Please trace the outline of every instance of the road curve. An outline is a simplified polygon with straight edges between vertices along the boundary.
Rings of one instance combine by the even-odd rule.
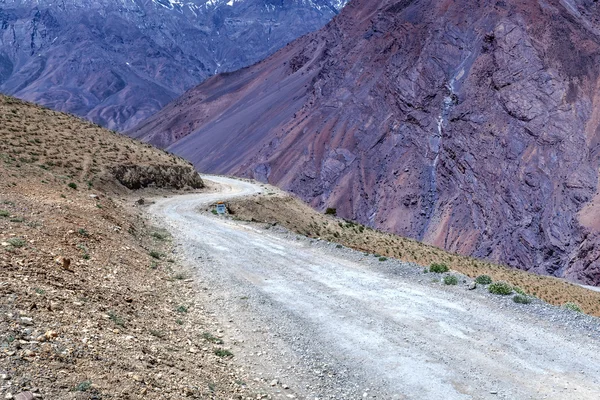
[[[586,316],[574,317],[573,322],[558,324],[551,308],[544,305],[518,306],[508,299],[491,296],[483,290],[468,291],[464,285],[448,287],[432,281],[433,274],[421,274],[418,269],[394,260],[382,262],[351,250],[272,229],[266,229],[197,211],[200,206],[235,197],[252,195],[265,190],[258,185],[228,178],[210,176],[202,178],[217,183],[223,190],[218,193],[194,194],[158,199],[148,210],[171,231],[176,241],[178,254],[196,270],[208,292],[203,304],[228,326],[225,337],[235,339],[233,350],[239,363],[252,365],[258,376],[285,383],[289,389],[276,385],[271,394],[273,398],[342,399],[374,398],[385,399],[600,399],[600,341],[596,319]]]

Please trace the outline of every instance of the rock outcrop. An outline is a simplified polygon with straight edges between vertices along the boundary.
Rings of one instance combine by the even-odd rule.
[[[61,1],[39,0],[5,0],[0,3],[0,91],[61,111],[77,114],[110,129],[123,130],[131,127],[153,114],[187,90],[215,73],[238,69],[262,59],[301,35],[320,28],[336,14],[347,0],[287,0],[283,1],[261,0],[195,0],[184,2],[165,0],[69,0]]]
[[[130,189],[135,190],[148,187],[164,187],[177,189],[190,188],[198,189],[204,187],[203,182],[197,172],[187,166],[177,165],[120,165],[112,168],[112,172],[116,179],[124,186]]]
[[[597,263],[599,255],[597,234],[600,230],[597,193],[600,133],[600,4],[590,0],[490,1],[434,0],[354,0],[321,31],[302,37],[263,62],[231,74],[216,76],[195,88],[132,131],[132,135],[163,146],[193,162],[202,171],[249,176],[276,184],[297,194],[317,208],[335,207],[341,216],[430,243],[452,251],[503,262],[519,268],[600,285]]]

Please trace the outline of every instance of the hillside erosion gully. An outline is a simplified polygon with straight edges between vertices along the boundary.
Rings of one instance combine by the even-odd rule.
[[[568,311],[542,304],[516,305],[509,298],[491,295],[481,288],[469,292],[464,284],[450,287],[432,281],[432,274],[423,274],[421,269],[394,259],[383,262],[358,252],[321,241],[298,236],[282,229],[237,221],[203,211],[210,203],[242,196],[252,196],[267,191],[255,183],[207,175],[203,179],[217,191],[156,199],[148,209],[151,215],[171,231],[176,242],[176,255],[196,271],[205,307],[217,317],[225,328],[225,342],[239,366],[253,372],[250,381],[264,381],[273,398],[340,399],[374,398],[389,399],[597,399],[600,392],[600,330],[598,320],[584,315],[564,318]]]

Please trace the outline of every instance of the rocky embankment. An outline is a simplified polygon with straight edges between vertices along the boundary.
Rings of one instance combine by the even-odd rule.
[[[121,185],[112,171],[123,165],[140,166],[123,182],[135,187],[152,183],[149,194],[176,193],[175,187],[198,187],[203,183],[190,164],[174,156],[100,128],[77,118],[0,96],[0,316],[0,398],[9,400],[56,399],[172,399],[187,398],[220,399],[254,395],[243,383],[246,379],[222,344],[223,328],[198,299],[198,292],[203,290],[193,272],[179,264],[168,232],[151,225],[139,208],[139,194]]]

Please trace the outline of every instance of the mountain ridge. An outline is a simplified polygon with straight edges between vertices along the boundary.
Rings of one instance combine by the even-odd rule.
[[[383,1],[377,3],[355,0],[320,31],[302,37],[264,61],[232,74],[217,76],[196,87],[130,132],[133,136],[157,144],[188,159],[203,171],[252,177],[292,191],[318,209],[334,206],[343,217],[423,241],[459,253],[493,260],[538,273],[560,276],[584,283],[600,284],[600,272],[594,261],[598,259],[596,205],[599,132],[595,91],[598,86],[600,47],[598,3],[586,0],[521,3],[517,1]]]
[[[124,130],[148,117],[187,90],[215,73],[237,69],[260,60],[297,37],[322,26],[342,7],[346,0],[288,0],[277,2],[266,0],[246,0],[233,2],[197,0],[184,2],[165,0],[80,0],[57,3],[47,0],[5,0],[0,5],[0,91],[30,101],[84,117],[111,129]]]

